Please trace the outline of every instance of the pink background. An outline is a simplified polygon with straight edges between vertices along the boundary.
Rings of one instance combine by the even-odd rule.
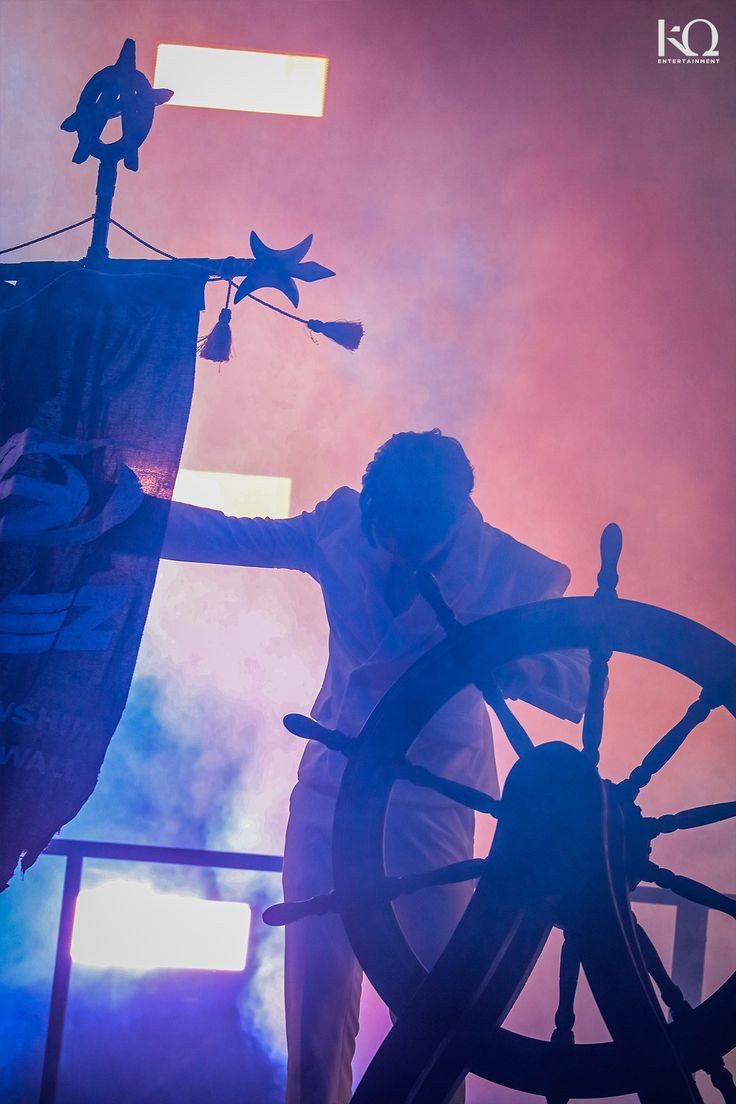
[[[325,118],[305,119],[168,107],[159,111],[137,175],[121,172],[114,216],[149,241],[179,256],[246,254],[249,229],[280,248],[316,233],[310,257],[337,270],[336,279],[302,287],[305,317],[362,319],[367,335],[354,355],[246,301],[234,310],[235,360],[221,369],[201,363],[184,457],[187,468],[292,477],[294,511],[309,508],[340,484],[356,485],[376,446],[396,430],[437,426],[461,438],[476,468],[476,500],[489,521],[572,566],[572,594],[593,591],[601,528],[614,519],[624,530],[620,593],[679,611],[734,639],[734,226],[733,215],[736,24],[733,5],[635,2],[407,2],[332,0],[289,2],[154,0],[150,2],[34,1],[4,5],[2,186],[7,197],[0,238],[9,245],[85,216],[93,209],[94,165],[72,166],[73,139],[58,130],[89,74],[114,60],[125,36],[137,39],[139,67],[152,76],[158,41],[329,56]],[[215,753],[238,763],[247,720],[251,760],[243,775],[243,804],[211,845],[278,850],[298,751],[277,721],[291,707],[306,712],[319,681],[326,643],[319,594],[307,578],[205,569],[152,628],[141,660],[172,674],[172,697],[204,689],[232,704],[233,726]],[[680,678],[622,658],[614,666],[602,771],[618,779],[681,713],[695,694]],[[718,715],[700,729],[644,798],[647,814],[733,798],[736,773],[732,726]],[[711,827],[657,844],[657,861],[735,893],[733,827]],[[721,33],[719,66],[659,66],[656,57],[657,18],[680,24],[695,17],[712,19]],[[550,958],[511,1017],[517,1028],[547,1035],[552,1007]],[[13,258],[81,257],[88,243],[86,228]],[[727,925],[711,921],[706,985],[726,976]],[[387,1021],[371,999],[359,1048],[363,1065]],[[667,961],[672,946],[672,916],[643,912]],[[528,710],[523,716],[538,739],[557,735],[562,727]],[[520,1095],[476,1084],[470,1100],[519,1101]],[[222,287],[210,288],[204,333],[222,305]],[[139,249],[112,229],[113,255],[139,255]],[[580,1038],[594,1038],[601,1029],[592,1014],[581,1018]]]

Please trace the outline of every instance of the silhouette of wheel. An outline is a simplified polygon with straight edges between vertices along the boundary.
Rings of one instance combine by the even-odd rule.
[[[339,910],[357,957],[377,991],[398,1017],[354,1094],[352,1104],[443,1104],[467,1072],[560,1104],[575,1098],[638,1094],[642,1104],[697,1104],[701,1098],[691,1074],[704,1068],[728,1104],[736,1104],[736,1087],[722,1059],[736,1044],[736,973],[696,1009],[686,1003],[630,909],[630,892],[641,881],[653,882],[698,903],[736,917],[736,902],[724,894],[659,867],[650,860],[651,840],[661,832],[696,827],[736,816],[736,801],[701,807],[657,819],[644,817],[634,799],[713,709],[723,707],[736,716],[736,646],[705,627],[673,612],[616,596],[621,531],[613,524],[602,534],[599,585],[594,597],[562,598],[507,610],[460,627],[430,574],[418,575],[419,590],[436,611],[447,638],[419,659],[382,699],[354,741],[294,714],[284,720],[288,728],[343,752],[348,758],[337,802],[333,835],[334,892],[323,897],[273,906],[263,918],[281,924],[311,913]],[[700,688],[696,700],[624,781],[615,784],[600,777],[598,765],[610,657],[617,652],[641,657],[684,675]],[[490,856],[415,875],[389,877],[384,865],[384,830],[391,789],[401,778],[499,818]],[[518,756],[499,801],[411,764],[405,757],[422,728],[443,705],[471,682],[480,687]],[[535,745],[503,699],[492,674],[498,667],[521,658],[566,649],[586,649],[590,655],[590,682],[580,751],[560,742]],[[391,903],[402,894],[428,886],[470,880],[477,882],[471,901],[440,959],[429,973],[414,955]],[[559,1003],[550,1042],[509,1032],[500,1025],[523,987],[553,925],[563,928]],[[575,993],[581,964],[613,1042],[576,1045],[573,1034]],[[662,1014],[652,980],[673,1016],[669,1024]]]
[[[709,712],[720,705],[736,716],[736,646],[703,626],[659,607],[619,599],[615,592],[620,531],[610,526],[602,540],[603,564],[595,597],[559,599],[507,610],[464,627],[457,626],[437,593],[430,595],[449,637],[421,658],[384,697],[351,747],[336,810],[333,843],[335,895],[356,955],[375,988],[399,1018],[355,1094],[354,1102],[442,1102],[466,1072],[555,1101],[636,1093],[648,1104],[700,1100],[690,1073],[705,1068],[727,1101],[736,1100],[733,1082],[721,1059],[736,1045],[736,973],[696,1009],[689,1009],[630,910],[629,892],[640,880],[651,881],[735,917],[736,903],[721,893],[659,868],[649,860],[650,840],[661,831],[707,824],[736,814],[735,801],[654,820],[643,818],[633,799]],[[489,859],[415,880],[387,878],[383,856],[384,825],[391,788],[396,779],[408,777],[405,757],[419,731],[442,705],[473,680],[480,685],[520,756],[495,811],[500,820]],[[608,660],[614,651],[641,657],[683,674],[701,689],[692,706],[623,783],[603,782],[597,771]],[[568,648],[586,648],[591,654],[591,680],[580,752],[558,743],[534,747],[493,686],[492,670],[517,658]],[[435,882],[457,880],[462,875],[480,877],[471,903],[444,954],[429,976],[408,945],[390,901],[402,892]],[[553,923],[564,929],[557,1028],[550,1042],[518,1035],[499,1026],[524,983]],[[574,991],[581,960],[614,1042],[580,1045],[572,1037]],[[675,1020],[666,1025],[652,988],[652,976]],[[433,787],[481,808],[484,803],[435,781]],[[554,854],[573,840],[576,855]],[[569,809],[569,794],[576,796],[577,809]],[[566,800],[554,800],[561,786]]]

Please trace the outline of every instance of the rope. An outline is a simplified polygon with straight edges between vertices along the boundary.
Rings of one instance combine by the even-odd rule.
[[[189,265],[202,271],[206,267],[178,257],[154,245],[141,237],[111,217],[109,222],[135,241],[153,252],[170,260]],[[91,215],[84,219],[52,232],[6,249],[0,250],[0,255],[6,254],[49,239],[86,224],[95,218]],[[254,301],[284,316],[307,325],[309,321],[280,308],[254,295],[249,295]],[[28,302],[60,278],[57,277],[23,302]],[[232,287],[239,287],[233,281],[229,279],[228,296],[228,305]],[[220,280],[224,277],[210,275],[210,280]],[[24,304],[17,304],[7,309],[13,310]]]
[[[309,320],[303,318],[297,315],[282,309],[258,297],[251,293],[247,297],[259,304],[286,317],[300,322],[303,324],[308,325]]]
[[[155,246],[134,233],[111,217],[110,222],[123,232],[140,244],[156,253],[169,259],[188,264],[199,269],[204,267],[193,262],[179,258]],[[248,297],[257,303],[283,316],[299,322],[308,326],[308,320],[272,304],[251,293]],[[229,306],[231,292],[233,287],[239,288],[239,284],[232,280],[228,280],[228,293],[226,307]],[[227,279],[226,277],[214,276],[210,279],[217,280]]]
[[[86,218],[75,223],[56,230],[40,237],[35,238],[20,244],[0,250],[0,256],[11,252],[16,251],[52,238],[90,222],[95,218],[91,215]]]
[[[110,222],[123,232],[150,250],[172,260],[183,263],[202,271],[205,267],[177,257],[160,249],[143,239],[111,217]],[[0,251],[0,255],[24,248],[26,246],[38,243],[93,221],[94,215],[43,236],[21,244]],[[12,304],[11,306],[0,309],[0,316],[19,309],[32,301],[69,273],[65,272],[55,277],[21,302]],[[124,273],[105,272],[101,270],[84,267],[80,267],[79,271],[108,275],[124,276]],[[209,280],[219,280],[223,277],[209,276]]]
[[[177,257],[151,244],[134,233],[111,217],[110,222],[123,232],[145,247],[160,255],[172,260],[179,261],[200,269],[204,266]],[[251,293],[248,297],[257,303],[283,316],[299,322],[308,326],[308,320],[272,304]],[[226,306],[229,306],[231,291],[233,287],[237,289],[240,285],[229,279],[228,296]],[[226,279],[226,277],[215,276],[211,278],[217,280]]]
[[[111,217],[109,222],[135,241],[153,252],[170,260],[189,265],[201,271],[205,269],[203,265],[178,257],[150,243]],[[94,215],[87,218],[38,238],[0,251],[0,255],[14,251],[43,241],[93,221]],[[257,303],[279,314],[308,326],[309,320],[282,309],[250,293],[248,297]],[[58,276],[21,303],[12,305],[11,307],[0,310],[0,314],[17,309],[34,299],[59,279],[62,277]],[[229,305],[231,291],[234,286],[236,290],[240,286],[230,279],[228,283],[227,305]],[[227,277],[209,275],[209,281],[223,280]]]
[[[205,267],[195,263],[175,256],[155,246],[142,238],[121,224],[111,217],[109,222],[137,242],[152,251],[168,259],[184,263],[201,270]]]

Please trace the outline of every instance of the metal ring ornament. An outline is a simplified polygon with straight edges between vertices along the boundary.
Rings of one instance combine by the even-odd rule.
[[[138,150],[150,132],[156,107],[170,99],[173,94],[171,90],[153,88],[146,76],[136,68],[134,40],[128,39],[124,44],[117,62],[104,68],[92,76],[81,92],[75,112],[61,123],[61,130],[78,133],[78,145],[73,157],[74,163],[83,163],[91,155],[110,165],[122,160],[127,168],[136,171],[138,167]],[[122,136],[111,142],[102,141],[101,136],[108,121],[120,115],[122,123]]]

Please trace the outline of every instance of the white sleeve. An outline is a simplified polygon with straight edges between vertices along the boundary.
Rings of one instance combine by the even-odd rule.
[[[218,511],[175,502],[171,504],[161,556],[171,560],[259,567],[291,568],[314,575],[316,571],[315,549],[320,530],[328,514],[334,514],[333,504],[340,508],[341,499],[339,490],[327,501],[319,503],[315,509],[287,519],[229,517]]]
[[[504,696],[513,700],[521,699],[560,718],[579,722],[585,709],[589,681],[589,656],[587,650],[569,649],[529,657],[506,664],[496,670],[496,677]],[[506,600],[509,606],[523,605],[547,599],[562,597],[570,582],[571,575],[568,567],[506,537],[508,562],[513,563]]]
[[[580,722],[585,709],[589,680],[589,656],[586,650],[568,649],[521,659],[497,669],[496,677],[505,697],[515,700],[521,699],[555,716],[576,722]]]

